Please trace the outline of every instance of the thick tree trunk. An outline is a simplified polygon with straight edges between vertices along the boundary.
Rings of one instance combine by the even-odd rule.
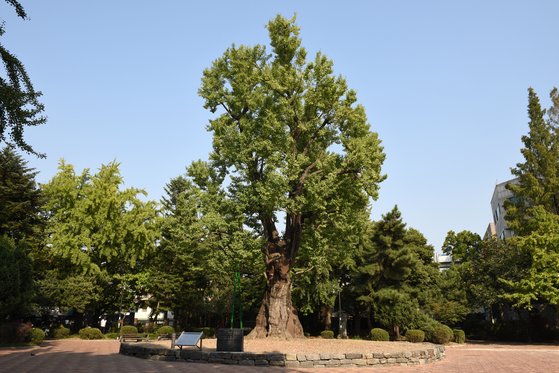
[[[267,283],[261,307],[257,316],[255,327],[246,338],[278,338],[282,339],[299,338],[304,337],[303,329],[298,317],[297,311],[292,303],[291,296],[291,282],[289,274],[293,250],[285,241],[278,238],[278,234],[272,221],[268,221],[268,225],[266,231],[270,233],[268,241],[263,251],[266,268]]]

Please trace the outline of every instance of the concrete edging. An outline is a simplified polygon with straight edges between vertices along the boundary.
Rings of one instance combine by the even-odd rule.
[[[332,353],[296,354],[233,352],[210,352],[182,349],[184,350],[176,350],[160,347],[151,347],[138,344],[121,343],[119,354],[154,360],[171,361],[181,361],[199,363],[226,364],[233,364],[251,366],[273,366],[310,368],[329,367],[352,367],[375,366],[414,365],[429,363],[441,360],[445,357],[445,347],[441,345],[435,345],[431,348],[413,351],[385,353],[381,352],[361,353]]]

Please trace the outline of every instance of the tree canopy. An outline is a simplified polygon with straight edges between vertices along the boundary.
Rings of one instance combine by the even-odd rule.
[[[237,213],[243,216],[243,225],[259,234],[267,243],[261,246],[268,279],[266,293],[255,334],[259,336],[302,336],[301,327],[286,332],[286,325],[298,325],[296,312],[291,302],[289,273],[301,250],[317,251],[322,242],[312,242],[311,229],[321,232],[345,228],[355,214],[368,208],[371,197],[377,198],[378,184],[385,178],[380,172],[384,157],[377,134],[371,131],[363,107],[358,105],[355,91],[348,88],[345,78],[333,76],[333,62],[319,52],[312,61],[307,61],[307,51],[302,47],[295,19],[288,20],[279,15],[267,24],[272,47],[270,54],[263,45],[231,47],[204,72],[200,93],[207,109],[218,115],[210,121],[208,128],[213,134],[213,149],[209,158],[209,166],[227,198],[234,201]],[[279,219],[284,219],[285,230],[282,235],[276,225]]]
[[[44,106],[39,100],[41,92],[35,90],[32,83],[22,62],[13,54],[0,41],[0,57],[3,63],[5,71],[5,76],[0,76],[0,144],[5,143],[14,145],[26,152],[42,157],[45,155],[35,151],[24,139],[24,131],[26,127],[40,125],[46,123],[46,117],[41,114],[44,110]],[[16,0],[6,0],[7,3],[15,9],[18,17],[25,20],[28,18],[23,6]],[[3,21],[0,24],[0,38],[6,31]]]

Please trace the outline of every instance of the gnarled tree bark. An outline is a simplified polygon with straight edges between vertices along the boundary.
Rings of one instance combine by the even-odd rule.
[[[266,267],[266,273],[267,283],[261,307],[257,316],[255,327],[246,338],[274,338],[287,339],[304,337],[303,329],[298,317],[298,313],[291,300],[291,280],[289,274],[290,267],[298,249],[300,237],[300,231],[301,218],[287,218],[288,223],[286,230],[286,240],[279,238],[279,234],[272,219],[263,219],[265,232],[268,239],[263,250],[263,256]],[[300,227],[293,227],[294,220]]]

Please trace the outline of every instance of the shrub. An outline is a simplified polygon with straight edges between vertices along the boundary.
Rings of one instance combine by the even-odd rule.
[[[320,334],[322,338],[327,339],[333,339],[334,337],[334,332],[331,330],[325,330],[320,333]]]
[[[120,330],[120,334],[134,334],[138,333],[138,330],[136,326],[130,325],[124,325],[126,326],[122,326]]]
[[[371,331],[371,339],[374,341],[389,341],[389,334],[386,330],[379,328],[373,328]]]
[[[417,330],[411,329],[406,332],[405,336],[407,341],[414,343],[420,343],[424,341],[425,339],[425,332],[421,330]]]
[[[105,339],[117,339],[119,337],[119,333],[113,332],[109,332],[104,335]]]
[[[99,328],[95,328],[87,327],[80,330],[79,331],[79,337],[82,339],[90,340],[97,339],[103,339],[103,335]]]
[[[16,341],[19,342],[31,342],[31,336],[32,324],[28,322],[29,323],[22,323],[17,326],[16,333]]]
[[[65,327],[62,325],[61,324],[58,328],[54,329],[53,333],[53,337],[56,339],[61,339],[68,338],[70,335],[70,329]]]
[[[167,326],[162,326],[157,330],[156,334],[159,336],[167,334],[171,334],[175,332],[174,328],[171,326],[165,325]]]
[[[454,329],[453,332],[454,338],[454,342],[458,343],[460,344],[465,343],[465,332],[462,330],[458,329]]]
[[[38,345],[42,343],[45,337],[45,333],[42,329],[36,328],[32,328],[30,332],[31,342],[32,343]]]
[[[434,328],[432,338],[432,342],[439,344],[446,344],[453,340],[454,335],[452,329],[451,330],[448,326],[441,324]]]

